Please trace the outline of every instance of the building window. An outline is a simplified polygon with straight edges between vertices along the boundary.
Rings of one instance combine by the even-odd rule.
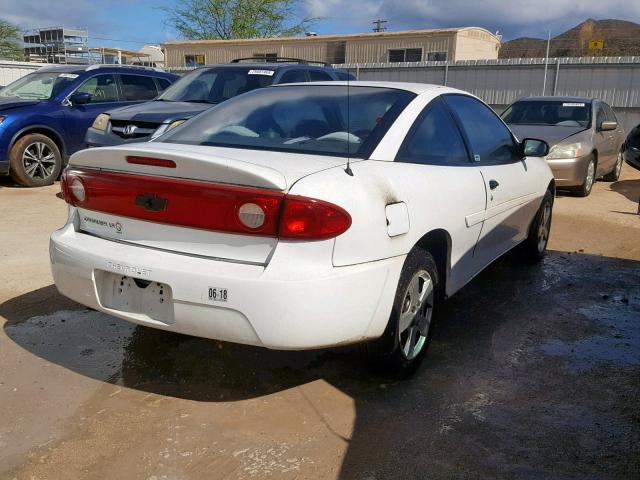
[[[195,67],[205,65],[205,55],[201,54],[197,54],[193,55],[185,55],[185,66],[188,67]]]
[[[389,63],[404,62],[418,62],[422,61],[422,48],[409,48],[405,49],[389,49]]]
[[[332,64],[342,64],[346,63],[346,44],[345,40],[340,42],[328,42],[327,47],[327,61]]]
[[[427,60],[430,61],[446,61],[447,59],[447,52],[428,52],[427,56]]]
[[[266,62],[273,62],[277,61],[278,55],[277,53],[257,53],[253,54],[253,57],[257,59],[262,59]]]

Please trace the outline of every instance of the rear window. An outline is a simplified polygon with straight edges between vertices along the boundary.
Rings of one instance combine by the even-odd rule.
[[[356,80],[356,78],[354,75],[347,71],[336,70],[335,73],[338,80],[345,81],[352,80]]]
[[[591,122],[591,104],[587,102],[573,101],[519,101],[511,105],[501,116],[505,123],[517,125],[540,125],[549,126],[582,127],[586,128],[590,126]]]
[[[399,114],[416,95],[410,92],[384,88],[333,86],[291,86],[263,89],[231,100],[213,109],[208,110],[159,138],[165,142],[282,151],[362,158],[367,158]]]
[[[185,76],[169,87],[159,98],[164,101],[174,101],[216,104],[246,92],[271,85],[276,71],[267,68],[235,67],[219,68],[203,69],[197,70]]]

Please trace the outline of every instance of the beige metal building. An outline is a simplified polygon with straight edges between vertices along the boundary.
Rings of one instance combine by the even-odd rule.
[[[269,38],[234,40],[211,40],[177,41],[164,44],[166,67],[171,68],[192,67],[207,64],[226,63],[235,58],[254,57],[264,58],[287,57],[326,62],[334,64],[440,61],[474,60],[479,59],[497,59],[500,46],[500,37],[480,27],[457,28],[340,35],[331,35],[282,38]]]

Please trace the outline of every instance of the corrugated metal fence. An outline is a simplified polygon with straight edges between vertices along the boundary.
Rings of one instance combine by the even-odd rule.
[[[471,92],[499,111],[519,98],[532,95],[567,95],[600,98],[612,106],[627,130],[640,123],[640,57],[596,57],[592,58],[569,58],[549,59],[545,81],[545,59],[515,59],[476,61],[407,63],[397,64],[350,64],[337,66],[349,70],[361,80],[378,80],[429,83],[445,85]]]

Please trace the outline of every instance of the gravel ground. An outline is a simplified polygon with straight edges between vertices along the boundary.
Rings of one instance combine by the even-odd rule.
[[[48,235],[64,223],[67,208],[55,195],[59,186],[27,190],[0,179],[0,209],[3,218],[0,245],[0,478],[33,479],[258,479],[497,479],[640,479],[640,216],[635,214],[640,193],[640,174],[626,167],[618,183],[597,182],[590,198],[557,197],[549,256],[537,267],[522,267],[512,255],[497,261],[447,303],[437,326],[426,363],[412,380],[391,383],[367,370],[357,348],[302,352],[276,352],[172,334],[139,327],[84,308],[60,296],[53,286],[48,264]]]

